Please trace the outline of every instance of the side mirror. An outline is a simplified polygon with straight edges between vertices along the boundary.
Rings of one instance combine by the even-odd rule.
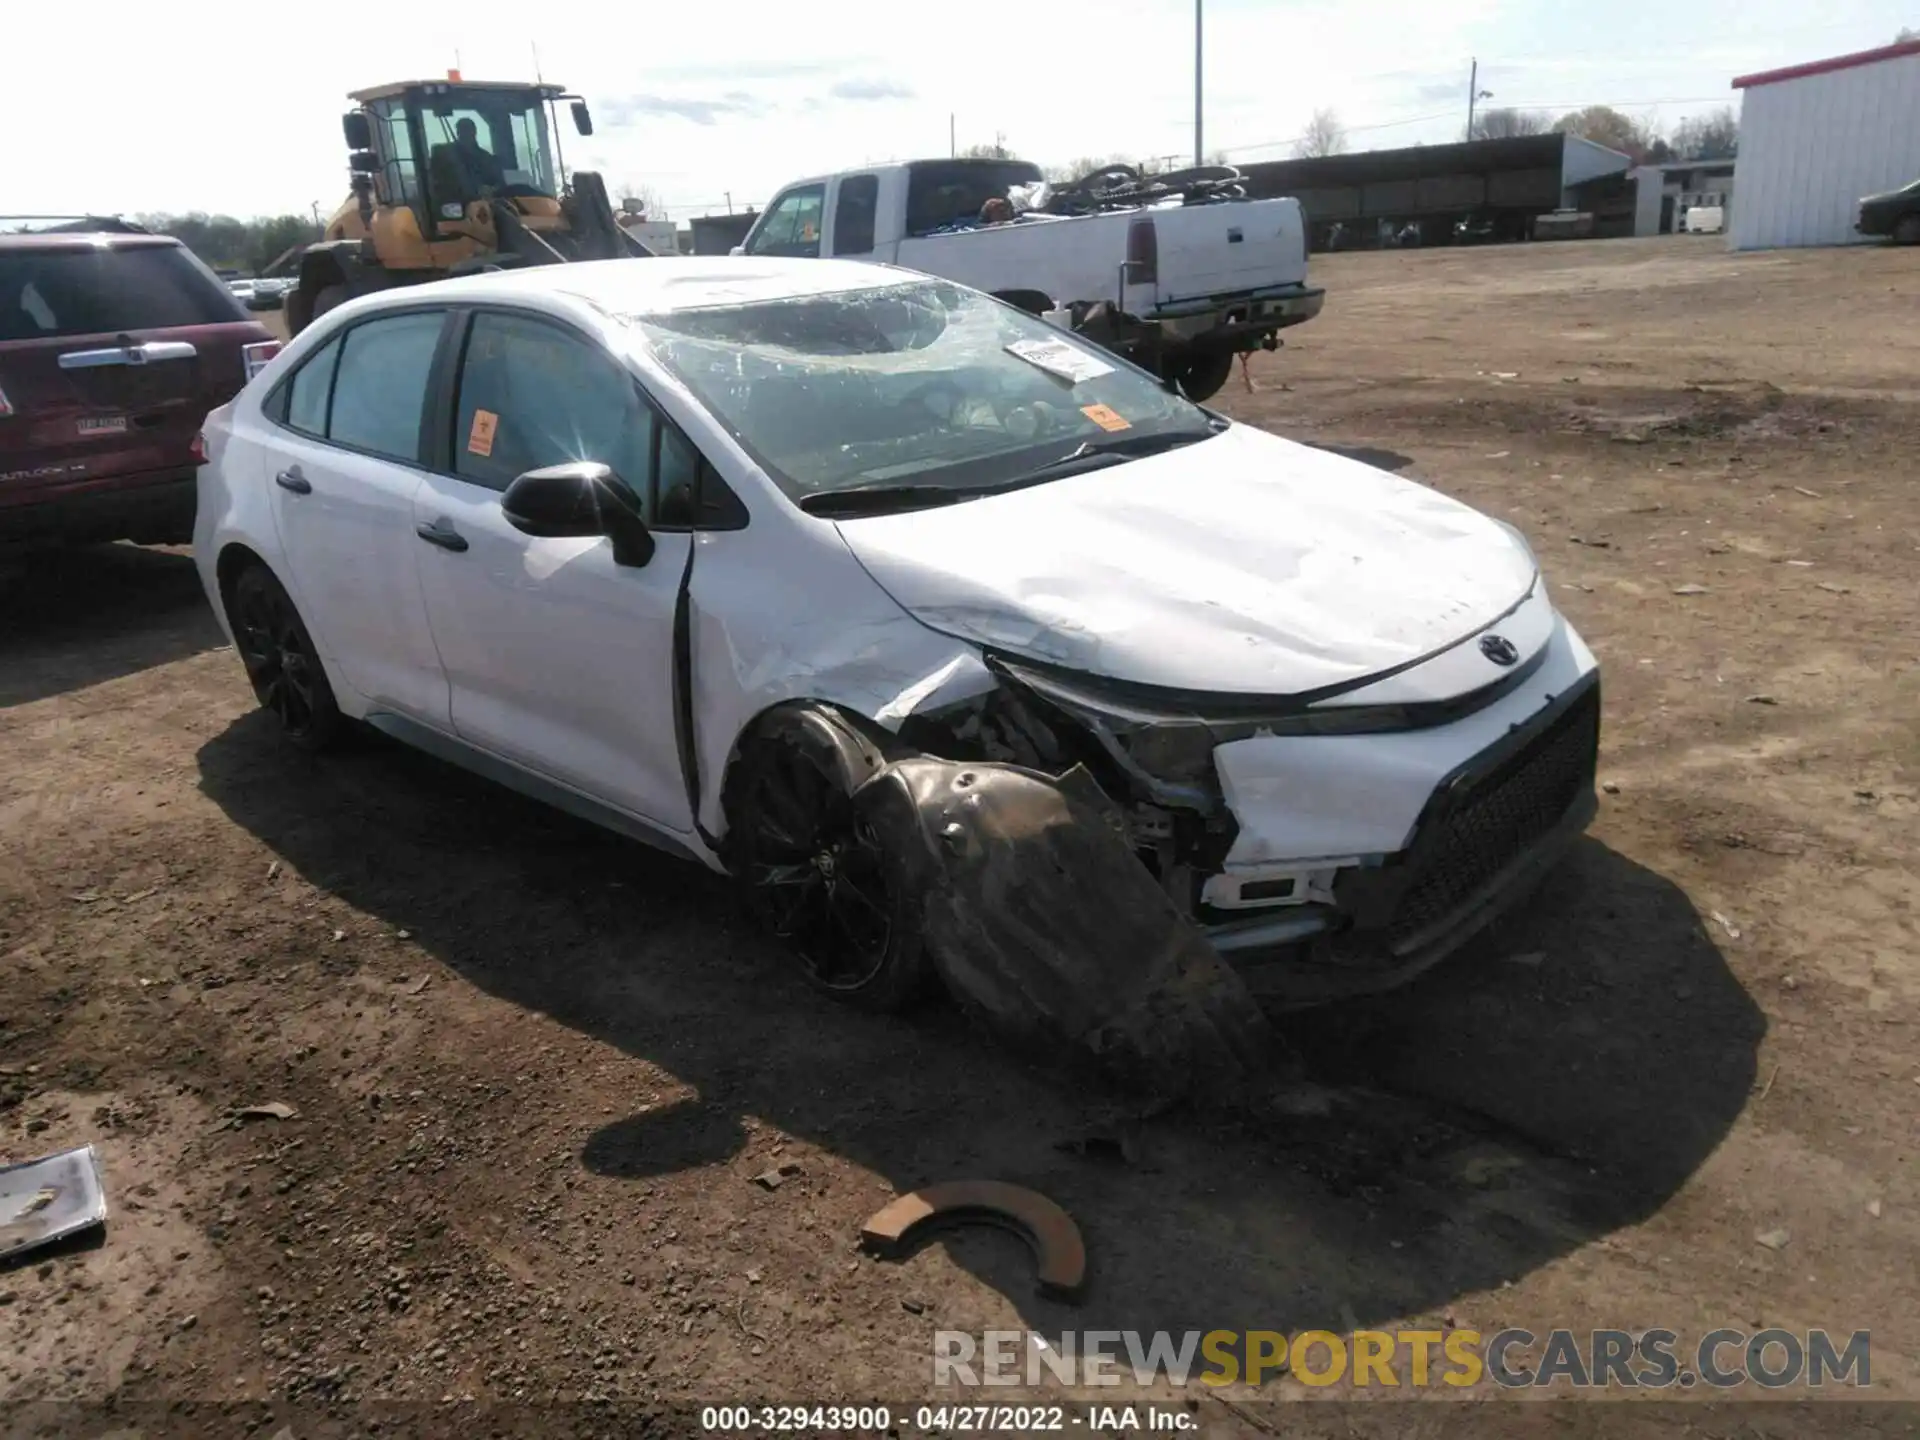
[[[610,537],[616,564],[637,568],[647,565],[657,548],[632,492],[610,467],[600,462],[576,461],[524,472],[509,485],[501,498],[501,508],[508,522],[523,533],[542,538]]]
[[[343,135],[348,149],[352,151],[362,151],[371,149],[373,143],[369,116],[363,111],[356,110],[343,115],[342,120]]]
[[[351,153],[349,159],[349,169],[354,176],[371,176],[377,174],[380,168],[378,158],[370,149],[360,149]]]
[[[744,244],[732,246],[728,252],[730,256],[744,256],[747,252]]]
[[[590,136],[594,133],[592,120],[587,104],[584,100],[575,100],[570,107],[575,127],[581,136]]]

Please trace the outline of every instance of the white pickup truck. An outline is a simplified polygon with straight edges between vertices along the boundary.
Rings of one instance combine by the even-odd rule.
[[[971,286],[1063,324],[1175,382],[1195,401],[1211,397],[1229,377],[1236,354],[1278,346],[1278,331],[1314,318],[1322,307],[1325,291],[1308,285],[1304,214],[1294,198],[1247,199],[1227,166],[1141,180],[1112,172],[1067,186],[1040,207],[992,223],[982,217],[990,201],[1002,216],[1009,192],[1029,194],[1044,179],[1037,165],[1014,160],[954,159],[883,165],[798,181],[780,190],[734,252],[756,255],[854,258],[889,263]]]

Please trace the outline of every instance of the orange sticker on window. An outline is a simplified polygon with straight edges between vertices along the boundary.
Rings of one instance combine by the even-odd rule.
[[[474,414],[467,447],[470,453],[484,457],[490,456],[499,420],[497,413],[478,408]]]
[[[1103,429],[1109,431],[1119,431],[1131,428],[1130,422],[1106,404],[1094,404],[1081,407],[1081,413]]]

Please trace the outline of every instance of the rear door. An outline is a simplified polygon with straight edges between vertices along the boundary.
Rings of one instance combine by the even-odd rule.
[[[39,482],[31,498],[18,482],[0,490],[0,504],[44,496],[46,490],[106,489],[152,472],[190,473],[193,441],[208,411],[234,396],[246,381],[243,347],[273,338],[190,253],[174,242],[121,236],[107,242],[63,236],[0,240],[0,387],[13,414],[0,428],[0,475]]]

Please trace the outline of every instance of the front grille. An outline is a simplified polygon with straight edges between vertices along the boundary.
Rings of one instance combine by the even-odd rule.
[[[1411,861],[1415,873],[1394,915],[1387,938],[1393,949],[1445,918],[1555,827],[1583,790],[1593,784],[1600,718],[1600,692],[1595,686],[1528,745],[1471,784],[1416,840]]]

